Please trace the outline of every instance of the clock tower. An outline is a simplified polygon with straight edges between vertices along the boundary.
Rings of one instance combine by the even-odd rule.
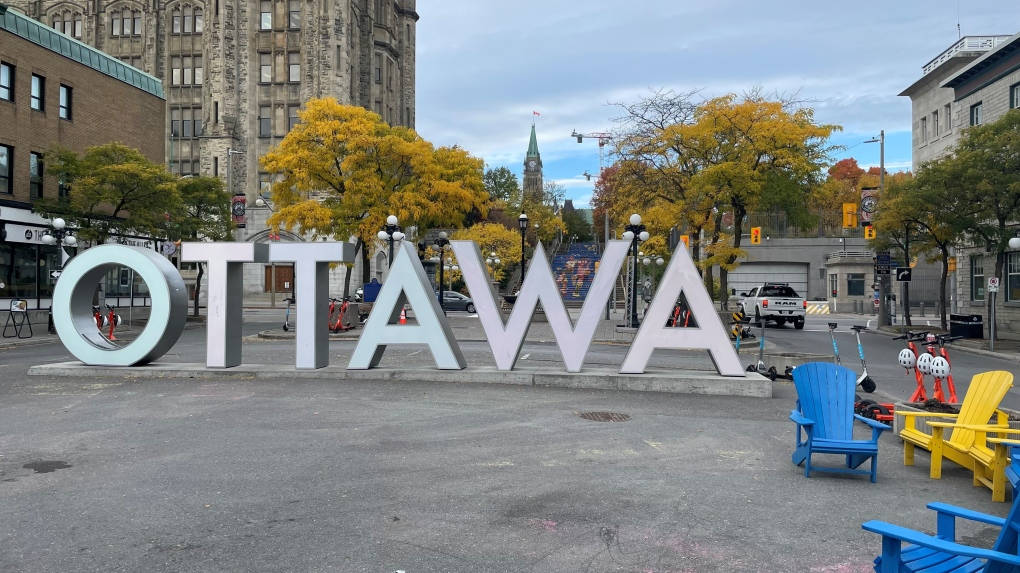
[[[535,126],[533,122],[531,129],[530,140],[524,163],[523,190],[524,197],[528,201],[540,201],[543,194],[543,185],[542,162],[538,148]]]

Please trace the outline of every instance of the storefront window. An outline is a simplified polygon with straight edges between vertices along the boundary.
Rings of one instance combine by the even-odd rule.
[[[985,285],[983,265],[983,257],[979,255],[971,255],[969,258],[970,262],[971,296],[971,300],[976,301],[983,301],[985,293]]]
[[[1013,302],[1020,301],[1020,252],[1011,252],[1007,254],[1007,273],[1006,296],[1006,300]]]
[[[8,296],[15,298],[36,298],[36,287],[37,269],[36,246],[29,244],[9,244],[9,248],[13,251],[13,265],[11,266],[8,283]]]

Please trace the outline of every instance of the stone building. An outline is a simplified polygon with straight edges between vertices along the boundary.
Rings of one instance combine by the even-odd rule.
[[[198,174],[222,177],[233,194],[246,196],[247,216],[238,240],[270,241],[265,222],[272,206],[256,207],[256,199],[271,186],[271,175],[260,170],[259,158],[280,141],[294,124],[302,104],[312,98],[333,97],[342,103],[359,105],[379,113],[389,124],[415,127],[415,70],[416,0],[154,0],[10,0],[11,7],[163,80],[167,99],[165,153],[170,171],[183,175]],[[266,270],[264,280],[261,269],[250,269],[245,289],[269,293],[290,282],[287,268]],[[281,233],[281,240],[302,240],[297,234]],[[280,287],[270,284],[274,275]]]
[[[949,153],[968,127],[993,122],[1010,110],[1020,108],[1020,33],[1010,36],[968,36],[955,43],[924,67],[924,76],[900,94],[911,97],[914,129],[912,139],[913,163],[915,168],[927,161]],[[958,249],[956,253],[956,284],[954,288],[957,312],[964,314],[987,315],[986,285],[995,268],[995,257],[979,245]],[[1020,251],[1008,251],[1006,257],[996,309],[998,332],[1003,336],[1020,337]],[[986,336],[988,332],[988,321],[985,315]]]
[[[541,201],[543,197],[543,170],[541,157],[538,148],[535,124],[532,123],[529,144],[524,163],[522,192],[524,197],[528,200],[537,201]]]
[[[0,3],[0,308],[8,309],[11,299],[25,299],[29,309],[49,309],[56,275],[62,264],[60,248],[43,240],[52,223],[32,210],[36,200],[61,197],[68,191],[55,176],[45,174],[45,151],[56,145],[81,153],[88,147],[118,141],[140,150],[152,162],[163,163],[165,147],[161,142],[165,127],[164,86],[159,79],[135,69],[110,56],[24,16]],[[112,240],[155,249],[152,238],[116,236]],[[119,297],[120,272],[108,279],[105,291]],[[111,102],[116,102],[116,118],[110,118]],[[72,15],[70,31],[75,30]]]

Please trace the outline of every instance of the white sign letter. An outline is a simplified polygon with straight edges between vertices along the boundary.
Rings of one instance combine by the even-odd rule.
[[[629,243],[625,241],[611,241],[601,261],[585,300],[576,327],[572,325],[541,243],[537,246],[523,284],[506,324],[503,320],[486,272],[483,268],[477,244],[471,241],[451,241],[452,246],[471,294],[499,370],[511,370],[517,361],[535,310],[540,299],[568,372],[579,372],[613,287],[613,283],[625,259]]]
[[[269,247],[269,258],[270,262],[293,261],[296,305],[296,367],[300,369],[314,369],[326,367],[329,363],[328,348],[328,270],[330,261],[354,262],[354,245],[344,242],[314,242],[304,243],[294,242],[290,243],[272,243]]]
[[[692,349],[704,348],[708,350],[719,375],[743,377],[745,373],[719,317],[683,242],[680,241],[660,282],[659,287],[621,367],[620,373],[643,373],[653,351],[657,348]],[[698,328],[672,328],[665,325],[681,292],[685,295],[691,309],[695,316]]]
[[[438,369],[462,369],[466,367],[465,360],[434,294],[425,272],[411,244],[402,241],[398,246],[390,269],[348,365],[347,369],[369,369],[378,365],[387,344],[424,344],[429,346]],[[415,314],[418,325],[397,325],[404,302],[409,302]]]
[[[196,242],[182,244],[181,261],[207,262],[208,274],[207,309],[207,368],[225,368],[241,364],[241,347],[243,287],[243,262],[267,262],[268,244],[225,242],[217,243]]]

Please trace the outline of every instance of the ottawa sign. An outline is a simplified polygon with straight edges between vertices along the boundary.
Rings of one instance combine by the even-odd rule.
[[[185,283],[176,268],[165,258],[150,249],[121,245],[102,245],[84,251],[68,262],[55,286],[52,311],[56,330],[67,350],[86,365],[124,366],[141,365],[158,359],[174,345],[184,329],[188,304]],[[342,242],[276,243],[183,243],[181,260],[208,263],[207,368],[228,368],[241,365],[243,276],[243,263],[293,262],[296,285],[296,369],[315,369],[329,366],[327,316],[328,270],[330,262],[354,262],[354,245]],[[567,371],[579,372],[630,246],[628,241],[609,241],[576,324],[571,322],[541,243],[537,248],[512,311],[505,323],[476,244],[470,241],[451,241],[452,246],[499,370],[511,370],[517,362],[537,304],[541,301]],[[428,346],[438,369],[464,369],[467,364],[412,245],[405,243],[399,245],[388,275],[346,368],[367,369],[377,366],[388,344],[419,344]],[[742,377],[744,371],[684,244],[678,245],[620,369],[620,373],[643,373],[654,349],[706,349],[720,375]],[[95,327],[91,306],[95,285],[109,270],[128,265],[145,281],[151,294],[152,307],[148,322],[136,340],[122,347],[106,339]],[[684,293],[699,326],[695,328],[670,328],[665,325],[680,294]],[[418,323],[414,325],[398,325],[399,315],[405,304],[411,305]]]

